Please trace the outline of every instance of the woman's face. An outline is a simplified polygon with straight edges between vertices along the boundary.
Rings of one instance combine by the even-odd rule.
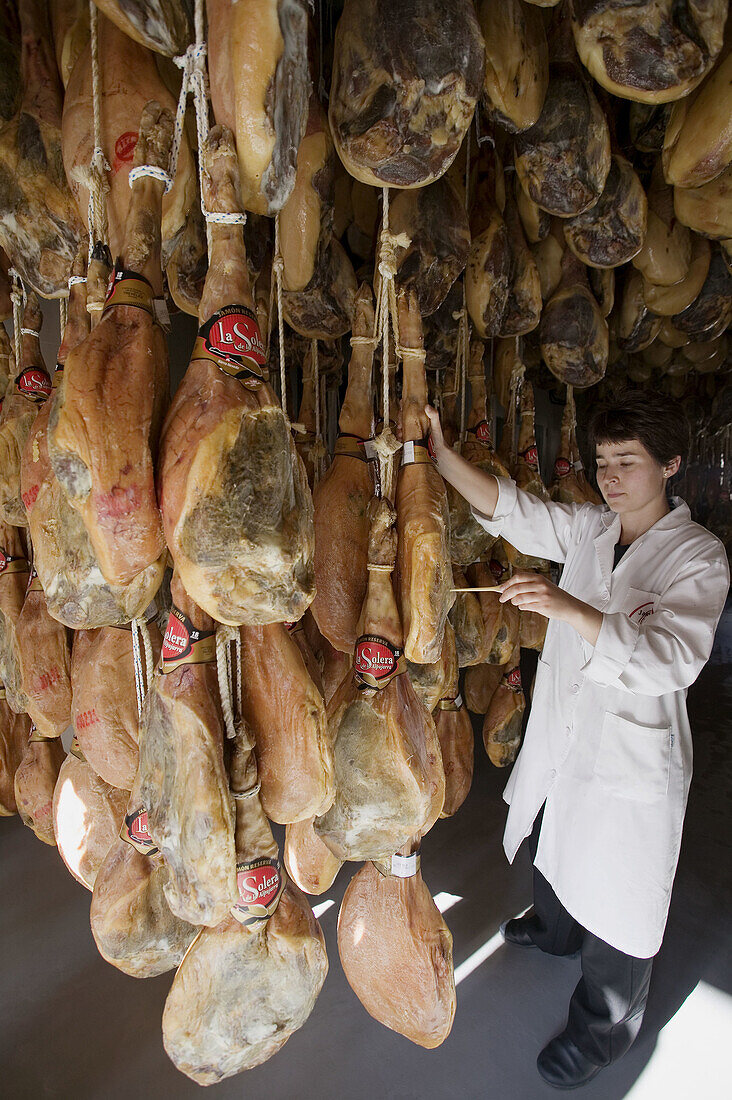
[[[625,441],[599,443],[596,447],[597,479],[599,489],[610,508],[618,514],[640,511],[665,496],[665,485],[669,477],[679,469],[680,459],[676,458],[666,466],[662,466],[647,450],[637,438]]]

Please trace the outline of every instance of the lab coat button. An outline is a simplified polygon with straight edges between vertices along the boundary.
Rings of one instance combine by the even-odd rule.
[[[556,770],[552,769],[550,773],[550,778],[552,779],[556,778]]]
[[[580,688],[578,684],[573,684],[571,687],[571,693],[574,695],[578,694]]]

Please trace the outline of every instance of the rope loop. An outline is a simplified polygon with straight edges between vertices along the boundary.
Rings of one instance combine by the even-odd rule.
[[[169,173],[165,170],[157,166],[150,164],[145,164],[132,168],[129,174],[128,181],[131,189],[134,183],[141,178],[152,178],[164,183],[165,187],[164,193],[168,193],[172,187],[172,179]]]
[[[234,740],[236,736],[236,725],[235,712],[238,708],[241,695],[241,644],[239,632],[236,628],[223,624],[217,624],[216,633],[216,657],[219,691],[227,738]],[[232,669],[231,643],[236,642],[236,669]]]

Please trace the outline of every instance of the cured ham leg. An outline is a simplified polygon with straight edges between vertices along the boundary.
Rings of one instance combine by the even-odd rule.
[[[302,891],[308,894],[320,895],[330,888],[343,864],[317,835],[314,829],[314,818],[306,820],[288,825],[286,831],[284,853],[285,866],[290,877]]]
[[[67,626],[77,629],[113,624],[120,625],[142,615],[160,585],[164,566],[163,556],[125,585],[111,585],[104,578],[82,517],[69,501],[53,470],[48,451],[47,433],[50,415],[57,398],[55,391],[38,413],[27,440],[21,463],[21,489],[34,551],[34,562],[45,593],[49,613]],[[58,356],[54,385],[58,386],[68,354],[85,340],[89,333],[89,313],[87,309],[87,282],[82,281],[86,272],[86,244],[75,258],[73,274],[77,280],[70,288],[67,323]],[[92,298],[102,283],[106,286],[109,269],[103,251],[96,250],[87,276]]]
[[[175,573],[170,587],[173,603],[161,653],[161,663],[147,697],[140,731],[139,766],[131,808],[136,798],[146,810],[149,835],[162,853],[171,875],[164,892],[173,913],[189,923],[217,925],[224,917],[236,893],[233,809],[224,764],[224,731],[219,699],[213,622],[188,596]]]
[[[443,695],[436,707],[435,719],[445,775],[445,800],[441,814],[442,818],[451,816],[459,809],[467,796],[472,782],[474,762],[474,738],[471,720],[459,691],[459,671],[456,665],[452,670],[443,690]]]
[[[484,715],[488,712],[493,696],[505,670],[505,666],[487,663],[483,663],[468,669],[465,676],[464,691],[466,704],[470,712],[477,715]]]
[[[19,528],[0,522],[0,678],[6,689],[7,703],[15,713],[26,712],[28,700],[23,688],[22,662],[20,657],[17,634],[17,625],[22,609],[30,571],[26,550]]]
[[[230,914],[215,929],[203,929],[178,969],[163,1012],[163,1040],[166,1052],[178,1069],[200,1085],[212,1084],[264,1062],[276,1053],[309,1016],[329,970],[322,932],[305,897],[281,870],[277,845],[256,793],[256,766],[246,734],[240,728],[232,756],[230,778],[236,801],[236,833],[239,894]]]
[[[241,226],[213,224],[210,262],[200,308],[201,327],[189,367],[175,397],[164,427],[157,483],[167,543],[183,584],[202,609],[222,623],[253,625],[299,620],[313,597],[313,510],[305,470],[276,397],[263,378],[264,349],[254,312]],[[211,130],[204,153],[207,209],[238,213],[238,167],[231,133],[221,126]]]
[[[458,664],[455,633],[449,619],[444,630],[442,652],[439,660],[431,665],[417,665],[408,661],[407,666],[411,682],[418,697],[429,712],[433,713],[449,684],[458,676]]]
[[[12,816],[18,812],[14,785],[15,775],[24,755],[30,731],[30,720],[26,714],[15,714],[7,704],[5,688],[0,685],[0,816]]]
[[[141,44],[166,56],[173,57],[183,54],[192,37],[191,5],[173,0],[146,0],[142,3],[125,0],[99,0],[97,7],[127,35]]]
[[[85,759],[75,743],[60,768],[53,796],[53,820],[57,846],[62,859],[70,872],[83,886],[92,891],[98,871],[109,850],[116,840],[125,815],[130,792],[116,789],[100,779]]]
[[[427,395],[420,317],[415,293],[399,292],[398,301],[400,338],[403,350],[403,382],[401,408],[402,465],[399,470],[396,495],[398,530],[398,567],[401,617],[405,636],[404,651],[408,660],[418,664],[431,664],[439,659],[448,612],[453,602],[449,548],[449,517],[445,485],[428,453],[426,442],[429,424],[425,410]]]
[[[71,715],[71,652],[67,628],[49,616],[45,595],[35,569],[31,567],[30,580],[16,628],[23,693],[27,699],[26,709],[36,727],[45,735],[60,737],[69,724]]]
[[[70,351],[49,423],[48,446],[54,471],[69,500],[82,517],[104,578],[113,584],[126,584],[155,562],[164,551],[162,526],[155,496],[153,464],[162,417],[168,398],[168,366],[165,336],[154,315],[154,299],[162,296],[160,220],[163,185],[158,179],[143,177],[133,183],[123,249],[101,320],[82,344]],[[167,168],[173,124],[172,114],[151,101],[143,110],[134,161],[136,167],[146,164]]]
[[[71,665],[72,699],[71,720],[80,750],[101,779],[118,788],[131,791],[138,766],[139,721],[135,683],[132,633],[130,628],[105,627],[91,631],[80,631],[75,634]],[[156,624],[151,621],[148,625],[155,662],[160,655],[161,637]]]
[[[486,473],[508,478],[509,473],[496,453],[492,442],[490,416],[483,358],[484,348],[482,341],[472,340],[470,347],[468,373],[471,395],[471,404],[467,419],[467,437],[461,448],[462,457]],[[447,496],[450,514],[450,551],[452,562],[464,567],[476,561],[488,552],[494,540],[475,519],[467,502],[453,486],[447,486]]]
[[[23,333],[21,339],[21,361],[17,377],[3,400],[0,427],[0,514],[5,522],[23,527],[27,524],[25,507],[21,498],[21,456],[40,407],[51,393],[51,380],[42,357],[39,335],[43,320],[40,303],[35,293],[30,292],[23,314]]]
[[[374,506],[368,551],[369,583],[355,655],[354,673],[346,678],[328,706],[329,727],[334,745],[336,796],[330,811],[315,820],[315,831],[340,860],[380,858],[396,850],[417,832],[427,832],[441,811],[444,798],[444,776],[434,722],[417,697],[406,672],[402,651],[403,637],[390,577],[396,554],[393,508],[383,499]]]
[[[486,751],[492,763],[498,767],[506,767],[515,760],[521,740],[523,714],[525,709],[525,699],[522,688],[519,663],[520,651],[517,645],[495,690],[483,723],[483,740]]]
[[[334,798],[333,761],[322,694],[311,678],[296,640],[283,624],[272,624],[265,627],[241,627],[242,651],[242,713],[255,739],[262,805],[271,820],[284,824],[307,819],[328,809]]]
[[[392,871],[393,861],[389,860],[385,866],[366,863],[351,880],[341,904],[338,923],[338,945],[341,962],[349,984],[371,1016],[386,1026],[428,1050],[438,1046],[449,1036],[456,1008],[451,935],[421,876],[418,862],[407,878],[397,877]],[[407,844],[395,860],[408,863],[414,844]]]
[[[315,521],[315,571],[316,593],[312,606],[312,613],[322,635],[337,649],[351,653],[356,642],[357,630],[367,586],[368,508],[374,489],[373,464],[364,444],[373,434],[373,414],[372,375],[374,348],[368,341],[372,336],[374,316],[371,290],[363,283],[358,292],[353,323],[354,340],[348,371],[348,384],[339,418],[339,434],[331,466],[313,493]]]
[[[14,780],[16,805],[23,823],[33,830],[37,837],[45,843],[52,846],[56,845],[53,817],[53,796],[60,769],[66,755],[59,737],[47,738],[31,728],[30,739]]]
[[[581,504],[586,502],[601,504],[599,496],[595,493],[582,470],[577,468],[579,453],[576,440],[576,417],[574,401],[571,390],[568,386],[567,400],[562,418],[560,442],[554,468],[554,479],[549,490],[551,499],[563,503],[574,503]]]
[[[22,104],[0,133],[0,244],[28,287],[45,297],[56,297],[65,293],[69,271],[82,234],[82,226],[65,176],[61,154],[61,127],[62,91],[54,56],[46,0],[24,0],[17,6],[22,40],[21,68]],[[3,69],[12,72],[11,49],[4,52]],[[6,115],[9,102],[4,98],[1,114]]]
[[[457,592],[455,602],[449,614],[449,619],[454,629],[457,655],[459,668],[475,665],[482,661],[486,645],[484,625],[479,602],[476,594],[466,591],[468,583],[462,570],[453,563],[453,586],[462,590]]]
[[[139,978],[153,977],[176,968],[198,933],[198,929],[172,914],[166,901],[165,892],[170,876],[166,866],[138,820],[133,826],[126,822],[121,834],[140,838],[133,843],[128,839],[118,839],[113,844],[96,874],[90,910],[91,929],[99,952],[105,960],[127,975]]]

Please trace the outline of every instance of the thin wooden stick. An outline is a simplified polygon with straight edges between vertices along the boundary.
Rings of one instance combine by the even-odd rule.
[[[462,587],[458,588],[451,588],[450,591],[454,593],[488,592],[501,592],[503,591],[502,587]]]

